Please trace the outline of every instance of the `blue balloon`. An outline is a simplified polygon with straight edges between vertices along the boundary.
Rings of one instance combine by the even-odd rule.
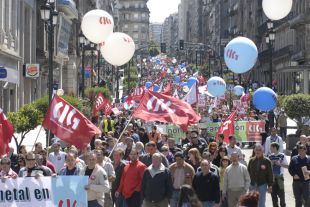
[[[152,86],[152,82],[146,82],[145,84],[145,88],[148,89]]]
[[[156,84],[153,86],[153,91],[156,92],[158,92],[160,88],[160,86]]]
[[[254,92],[253,97],[253,104],[258,110],[267,112],[273,110],[277,105],[277,95],[271,88],[265,87],[261,87]]]
[[[226,84],[224,80],[220,77],[215,76],[213,77],[212,77],[207,81],[207,85],[208,91],[212,96],[217,97],[224,95],[226,90]]]
[[[238,85],[234,87],[233,90],[234,94],[237,96],[241,96],[244,92],[244,88],[242,86]]]
[[[197,78],[195,77],[190,77],[187,82],[188,82],[188,87],[191,88],[194,84],[198,82]]]
[[[175,79],[176,83],[179,83],[181,80],[180,76],[175,76]]]
[[[187,66],[185,65],[187,64],[183,63],[181,64],[181,68],[183,68]]]
[[[161,62],[158,58],[156,61],[157,66],[158,65],[162,63]]]
[[[247,38],[243,37],[237,37],[230,41],[225,48],[224,53],[224,59],[227,66],[232,72],[240,74],[249,71],[255,64],[257,60],[258,56],[258,51],[256,46],[254,42],[251,40]]]

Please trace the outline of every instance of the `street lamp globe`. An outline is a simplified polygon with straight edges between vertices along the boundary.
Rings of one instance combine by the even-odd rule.
[[[79,35],[79,42],[80,44],[84,44],[85,42],[85,38],[83,34],[81,32]]]
[[[270,41],[274,41],[275,39],[275,32],[274,31],[270,31],[269,33],[269,37]]]
[[[274,25],[273,26],[273,21],[269,20],[267,22],[267,26],[268,30],[273,29]]]
[[[43,5],[40,7],[41,18],[43,21],[47,21],[50,17],[51,13],[51,8],[50,4],[47,3]]]
[[[265,39],[267,44],[269,44],[270,40],[269,34],[266,34]]]
[[[52,19],[53,25],[56,25],[58,21],[58,13],[56,9],[52,11]]]

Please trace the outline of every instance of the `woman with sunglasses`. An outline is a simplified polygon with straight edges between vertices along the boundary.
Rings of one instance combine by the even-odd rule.
[[[19,173],[20,169],[21,169],[26,166],[25,160],[25,156],[22,154],[18,154],[17,160],[17,164],[12,167],[12,168],[15,173]]]

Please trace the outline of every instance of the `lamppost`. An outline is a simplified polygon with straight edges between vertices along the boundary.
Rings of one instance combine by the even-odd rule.
[[[90,86],[92,87],[93,81],[93,77],[94,59],[94,50],[96,50],[98,49],[98,45],[97,47],[96,44],[91,42],[87,39],[85,37],[81,32],[79,35],[79,41],[82,52],[82,58],[81,62],[82,66],[82,72],[81,70],[82,75],[82,79],[81,90],[82,96],[84,99],[85,81],[85,51],[91,50],[91,73],[90,71],[91,82]],[[100,54],[101,53],[97,54],[100,55]]]
[[[44,21],[46,30],[48,35],[48,51],[49,55],[48,66],[48,91],[49,103],[51,102],[53,94],[53,53],[54,47],[53,49],[54,31],[54,27],[56,26],[58,18],[58,13],[55,6],[55,0],[49,0],[45,1],[45,4],[40,7],[41,19]]]
[[[97,59],[98,57],[97,70],[97,79],[98,77],[97,82],[99,88],[100,80],[100,73],[99,75],[100,71],[100,59],[101,61],[100,54],[100,47],[98,43],[97,45],[97,52],[98,56]]]
[[[270,63],[269,74],[269,80],[270,88],[272,88],[273,74],[273,49],[275,38],[275,33],[273,29],[274,27],[273,22],[270,20],[268,20],[267,23],[268,33],[267,33],[265,38],[266,42],[268,45],[270,53],[270,60],[269,65]]]

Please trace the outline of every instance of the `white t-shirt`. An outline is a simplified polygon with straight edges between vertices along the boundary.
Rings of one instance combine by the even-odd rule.
[[[57,154],[56,154],[53,152],[50,153],[48,157],[48,160],[53,163],[56,169],[56,172],[59,173],[59,172],[64,166],[66,157],[66,153],[61,151]]]

